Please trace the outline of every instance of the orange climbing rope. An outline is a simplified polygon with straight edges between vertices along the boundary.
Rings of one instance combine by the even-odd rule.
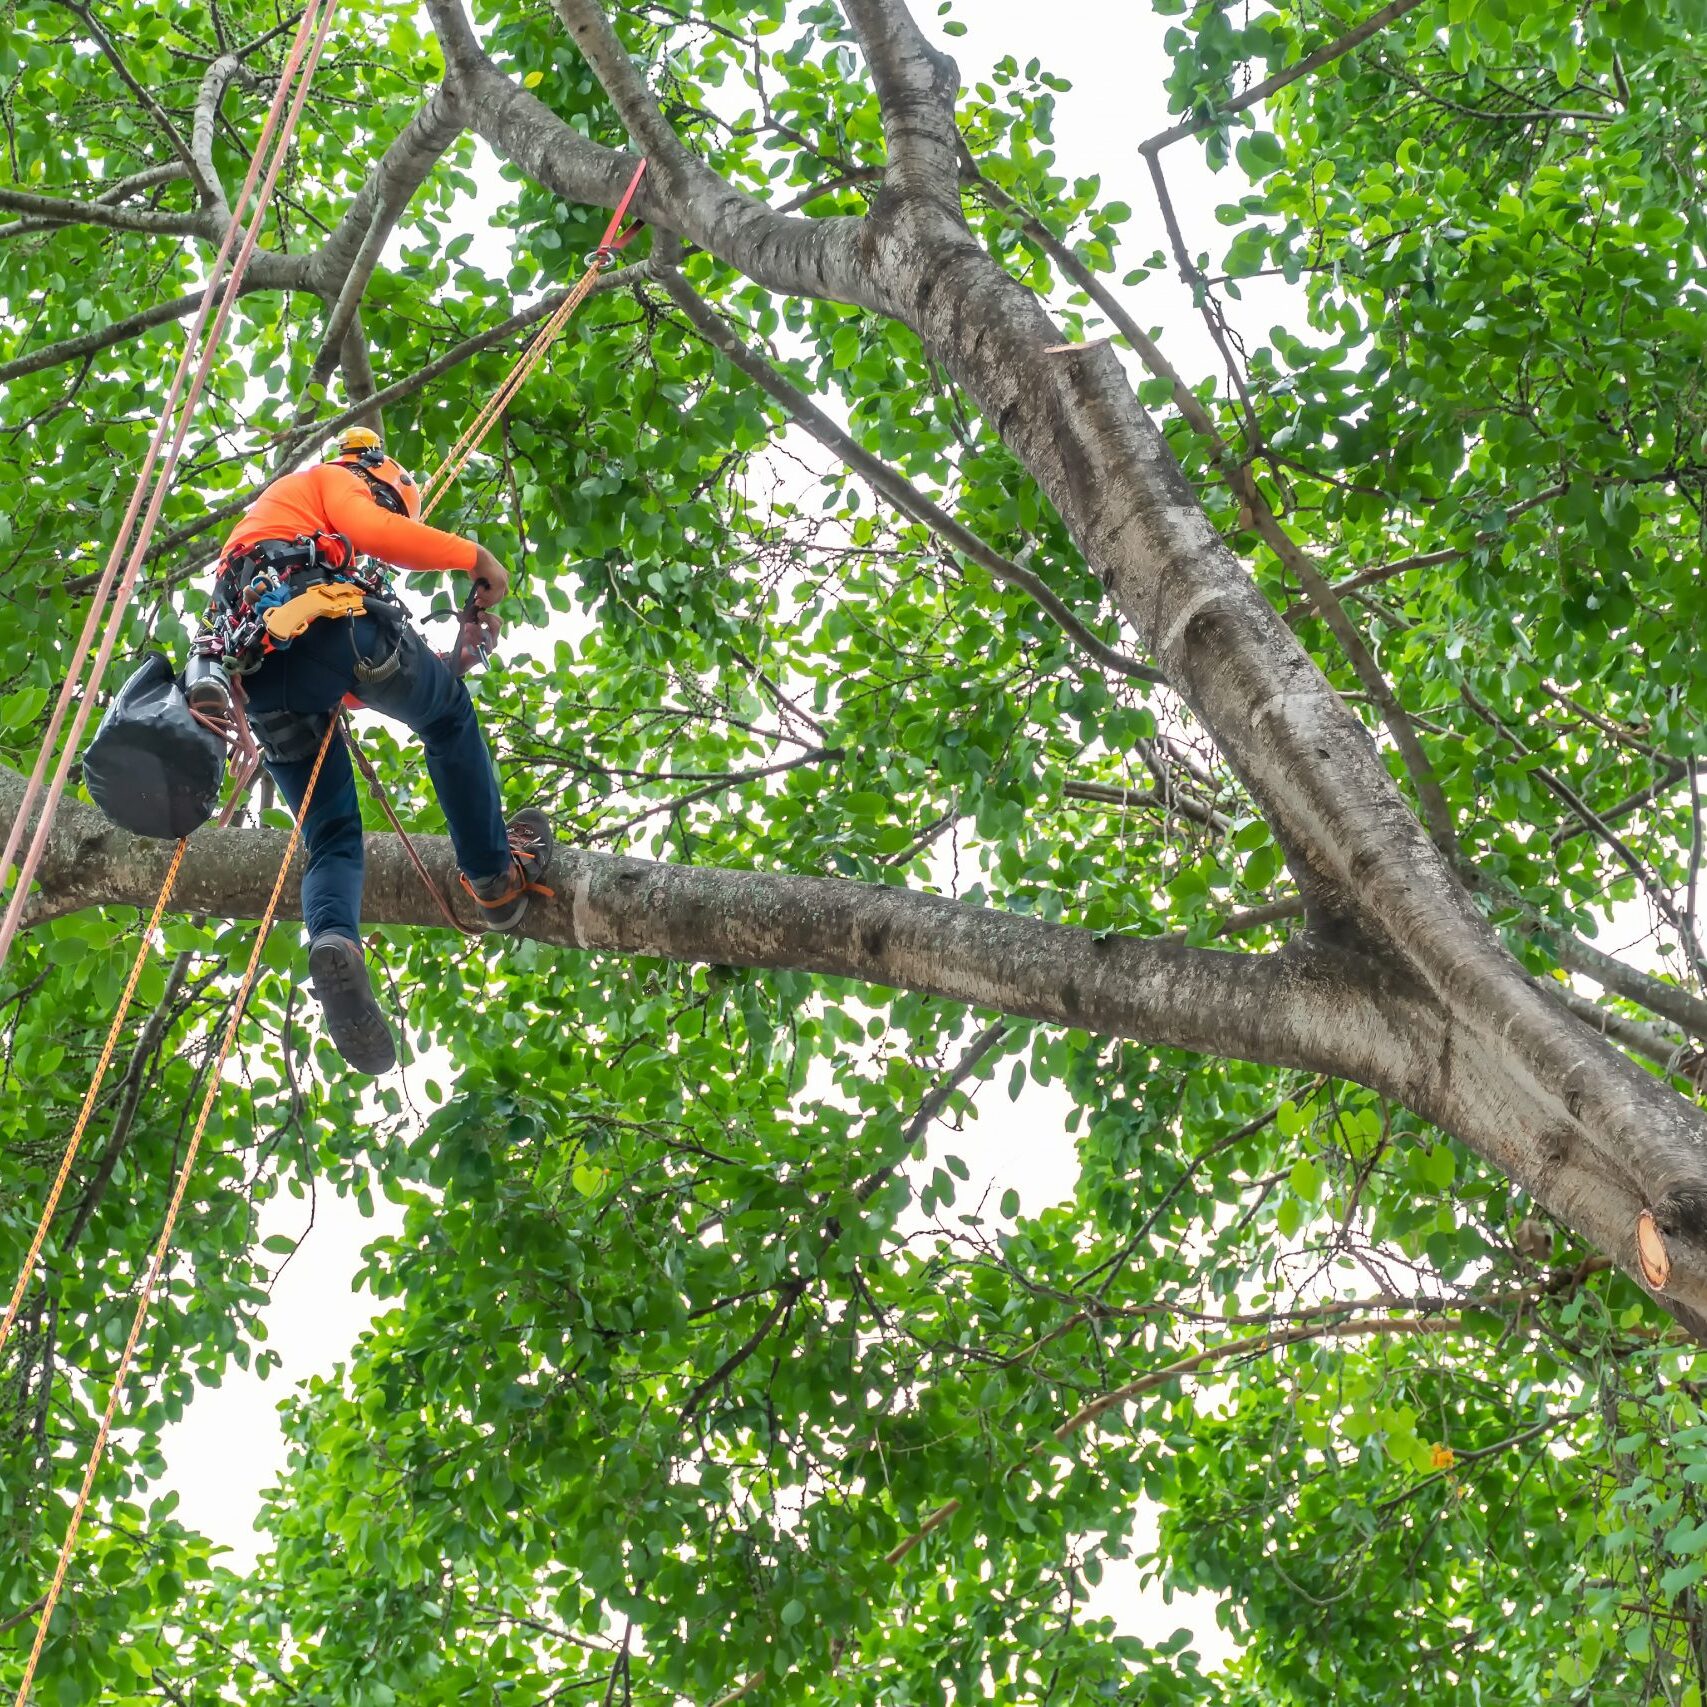
[[[327,36],[337,0],[308,0],[248,171],[208,278],[203,297],[94,597],[69,669],[0,858],[0,883],[12,866],[70,704],[74,698],[121,560],[125,563],[105,633],[48,788],[41,815],[0,926],[0,965],[4,964],[17,933],[65,784],[103,675],[112,654],[195,409],[211,373],[225,327],[251,257]],[[198,344],[202,352],[167,445],[168,428]],[[251,222],[243,227],[244,212],[275,138]],[[158,462],[158,473],[133,544],[130,536]],[[300,66],[303,74],[291,93]]]
[[[153,1296],[170,1250],[171,1241],[225,1065],[239,1029],[301,835],[301,824],[313,795],[337,722],[333,719],[322,739],[253,948],[215,1060],[207,1076],[206,1089],[135,1311],[127,1340],[115,1371],[105,1411],[92,1448],[53,1577],[43,1603],[32,1649],[13,1707],[24,1707],[41,1656],[49,1625],[65,1581],[77,1537]],[[170,889],[184,844],[180,842],[155,912],[157,921]],[[147,946],[146,936],[132,974],[132,990]]]
[[[284,884],[301,838],[301,828],[335,732],[345,726],[341,717],[330,720],[310,775],[231,1015],[215,1062],[207,1080],[207,1088],[144,1285],[92,1450],[51,1583],[43,1602],[32,1651],[13,1707],[25,1707],[55,1608],[63,1590],[75,1544],[122,1395],[123,1389],[170,1246],[178,1217],[223,1071],[248,1004],[263,950],[273,924]],[[618,232],[646,167],[642,159],[628,185],[599,246],[589,256],[586,271],[517,362],[492,399],[427,484],[433,490],[425,511],[436,505],[535,368],[576,309],[590,293],[600,274],[613,262],[616,252],[628,244],[636,228]],[[176,844],[159,893],[88,1090],[0,1330],[0,1350],[9,1337],[72,1168],[139,981],[142,968],[178,876],[187,845],[187,837]],[[196,384],[188,398],[160,481],[132,554],[86,696],[67,742],[66,755],[74,754],[98,682],[112,651],[122,613],[158,512],[165,482],[169,479],[187,427],[188,416],[211,364],[212,350],[224,323],[225,307],[235,295],[235,284],[253,246],[253,228],[233,274],[232,288],[223,303]],[[68,757],[55,777],[41,821],[7,915],[10,935],[0,926],[0,964],[4,959],[17,928],[12,915],[21,916],[23,903],[46,840],[68,768]],[[324,0],[302,84],[291,107],[279,152],[267,174],[256,216],[255,229],[273,188],[279,163],[299,115],[309,79],[317,62],[335,0]],[[404,830],[369,763],[350,740],[350,745],[424,881],[452,925],[468,930],[452,913]],[[106,588],[100,588],[66,687],[79,675]],[[37,788],[70,691],[63,693],[38,761],[32,786]],[[220,822],[227,822],[234,812],[253,775],[253,768],[244,771]],[[27,792],[0,868],[10,863],[31,798]],[[299,29],[298,48],[310,24],[318,0],[312,0]],[[187,356],[162,416],[162,432],[187,360]],[[281,79],[281,94],[301,55],[294,48],[285,79]],[[107,586],[121,546],[116,545],[104,580]],[[148,473],[146,467],[138,482],[137,503]],[[134,505],[123,526],[126,533],[135,518]],[[255,174],[253,165],[245,187],[244,202]]]
[[[445,493],[574,314],[593,289],[597,281],[639,229],[638,224],[624,231],[620,229],[648,164],[640,160],[608,224],[600,244],[586,256],[586,270],[523,353],[479,415],[453,447],[423,487],[423,517],[430,515]]]
[[[149,952],[180,869],[188,841],[180,840],[176,845],[151,916],[139,942],[130,972],[42,1215],[4,1316],[0,1321],[0,1353],[4,1349],[17,1318],[29,1282],[79,1149]]]

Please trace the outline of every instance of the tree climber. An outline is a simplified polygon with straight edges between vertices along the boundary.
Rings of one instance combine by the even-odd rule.
[[[209,627],[196,644],[202,680],[223,670],[243,675],[249,723],[278,789],[298,811],[322,741],[347,694],[418,734],[466,888],[492,930],[514,932],[549,867],[554,843],[549,819],[535,808],[516,813],[506,825],[492,760],[461,676],[428,647],[391,592],[381,564],[418,572],[465,570],[475,583],[456,663],[497,636],[496,606],[508,590],[508,572],[484,546],[422,523],[420,490],[369,429],[344,432],[332,460],[273,482],[251,506],[222,549]],[[358,797],[348,751],[334,734],[302,826],[307,852],[302,887],[311,979],[331,1040],[352,1068],[377,1075],[395,1065],[395,1044],[371,986],[359,938],[364,854]],[[191,666],[190,697],[197,703],[197,667]]]

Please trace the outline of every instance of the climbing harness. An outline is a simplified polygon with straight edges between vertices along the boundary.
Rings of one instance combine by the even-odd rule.
[[[206,1087],[47,1593],[43,1596],[33,1645],[13,1707],[25,1707],[128,1376],[172,1242],[178,1218],[225,1066],[241,1024],[301,836],[300,833],[335,732],[341,732],[415,867],[449,924],[470,935],[480,935],[458,919],[385,795],[382,784],[341,714],[328,720]],[[211,341],[161,469],[161,484],[157,487],[125,570],[107,630],[0,934],[0,963],[3,964],[51,826],[68,768],[109,656],[188,423],[188,413],[199,397],[214,351]],[[178,836],[122,996],[0,1328],[0,1352],[13,1330],[132,1004],[143,967],[186,856],[187,835]],[[422,515],[429,514],[616,254],[639,227],[619,231],[646,166],[641,160],[611,220],[603,241],[587,258],[587,271],[518,360],[470,432],[433,476],[437,489],[425,500]],[[285,93],[300,64],[305,64],[302,82],[291,103],[277,154],[269,167],[253,220],[210,336],[217,339],[292,134],[337,0],[309,0],[242,196],[238,214],[245,205]],[[246,726],[240,693],[226,694],[215,671],[197,671],[193,662],[186,676],[185,705],[197,723],[237,748],[238,778],[220,824],[234,816],[259,767],[259,756]],[[66,689],[43,742],[30,790],[38,789],[61,724],[72,684],[79,678],[121,550],[116,545],[74,658]],[[316,615],[352,615],[351,597],[380,596],[384,588],[365,588],[345,540],[345,582],[318,583],[323,606],[330,595],[344,606],[321,610]],[[297,599],[317,589],[307,586],[265,606],[260,619],[275,647],[297,637],[309,623],[294,627],[302,613],[286,614]],[[126,517],[120,542],[134,522],[142,491],[187,366],[187,353],[202,331],[198,320]],[[463,610],[458,653],[466,648],[484,657],[490,635],[472,594]],[[27,791],[1,862],[9,865],[33,795]],[[524,874],[523,887],[551,894]],[[269,574],[283,567],[283,559],[263,564]],[[218,262],[208,288],[210,301],[220,272]],[[302,47],[313,36],[304,62]],[[311,543],[317,552],[326,536]]]
[[[83,688],[0,927],[0,965],[4,964],[17,934],[63,792],[102,678],[109,663],[195,409],[210,376],[229,315],[246,272],[327,36],[337,0],[310,0],[304,10],[243,185],[236,200],[151,441],[91,603],[91,607],[0,858],[0,883],[12,867],[71,703]],[[82,672],[111,595],[107,626],[86,684]],[[186,392],[185,383],[198,346],[202,352]],[[243,217],[254,194],[254,214],[245,228]],[[143,508],[151,476],[155,484]]]

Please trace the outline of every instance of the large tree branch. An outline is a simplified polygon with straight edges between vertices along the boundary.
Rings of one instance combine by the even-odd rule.
[[[1648,1212],[1675,1242],[1664,1302],[1698,1332],[1707,1332],[1707,1263],[1698,1262],[1686,1211],[1669,1198],[1665,1151],[1608,1158],[1586,1142],[1560,1140],[1581,1081],[1539,1085],[1513,1070],[1513,1055],[1498,1022],[1478,1028],[1449,1014],[1397,959],[1374,960],[1307,936],[1275,954],[1246,955],[1084,930],[885,885],[671,865],[560,848],[552,899],[536,898],[522,935],[564,948],[842,977],[928,994],[1021,1017],[1210,1054],[1323,1073],[1371,1085],[1471,1143],[1567,1224],[1638,1276],[1637,1220]],[[65,802],[49,839],[34,921],[97,904],[151,906],[169,854],[166,845],[124,835],[82,803]],[[239,919],[260,914],[286,843],[283,833],[205,829],[192,838],[174,900],[183,910]],[[370,837],[364,915],[375,923],[432,929],[440,916],[397,842]],[[1536,991],[1533,996],[1572,1039],[1581,1071],[1613,1065],[1653,1089],[1657,1083]],[[425,836],[416,843],[440,888],[457,894],[449,840]],[[16,812],[23,780],[0,769],[0,825]],[[301,917],[295,874],[284,891],[281,917]]]
[[[1707,1119],[1539,992],[1505,952],[1393,785],[1381,753],[1217,535],[1111,346],[1088,346],[1060,354],[1061,333],[1035,295],[999,267],[960,223],[904,200],[896,218],[846,222],[781,220],[727,186],[707,186],[693,173],[660,172],[644,212],[768,287],[871,307],[902,317],[1034,477],[1148,651],[1211,735],[1276,834],[1319,922],[1402,979],[1418,977],[1451,1019],[1450,1059],[1409,1105],[1462,1135],[1567,1223],[1634,1270],[1638,1216],[1675,1243],[1668,1272],[1651,1269],[1675,1309],[1707,1306]],[[453,0],[431,0],[448,61],[484,135],[548,186],[585,200],[589,173],[563,171],[561,156],[584,161],[586,146],[486,62]],[[623,67],[605,67],[620,88]]]
[[[701,334],[735,366],[757,384],[801,426],[900,511],[931,531],[943,544],[975,562],[1000,583],[1019,590],[1036,602],[1078,647],[1099,664],[1124,676],[1159,683],[1160,674],[1103,641],[1039,576],[1002,556],[878,457],[868,452],[739,336],[722,317],[674,268],[659,266],[657,279]]]
[[[1187,947],[1172,941],[1101,934],[887,885],[664,864],[559,847],[551,899],[535,898],[522,934],[559,947],[771,970],[792,969],[918,991],[1029,1018],[1189,1049],[1366,1080],[1404,1062],[1403,1077],[1428,1076],[1425,1039],[1434,1026],[1395,980],[1370,981],[1354,955],[1308,948],[1258,956]],[[87,806],[68,801],[60,809],[43,864],[36,920],[98,904],[151,905],[169,854],[168,845],[128,836]],[[280,832],[208,828],[191,839],[173,906],[228,918],[260,915],[287,840]],[[370,837],[363,917],[374,923],[443,928],[440,916],[395,838]],[[460,895],[448,838],[418,837],[415,844],[443,890]],[[21,778],[0,769],[0,822],[9,821],[22,794]],[[301,917],[295,875],[286,886],[280,916]]]
[[[929,44],[901,0],[842,0],[845,11],[860,40],[878,97],[889,158],[884,190],[896,196],[929,198],[957,222],[961,217],[957,185],[960,141],[953,110],[959,90],[959,72],[953,60]]]
[[[635,213],[653,227],[670,230],[725,260],[768,289],[880,307],[856,244],[864,220],[850,217],[808,219],[782,214],[748,196],[711,171],[684,147],[664,118],[595,0],[563,0],[562,15],[637,146],[648,158],[648,169],[636,195]],[[490,145],[552,192],[574,204],[615,207],[635,168],[635,157],[584,139],[497,69],[480,47],[459,0],[426,0],[447,65],[447,83],[462,99],[471,124]]]

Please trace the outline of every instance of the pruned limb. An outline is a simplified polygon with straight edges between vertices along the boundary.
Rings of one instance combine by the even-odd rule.
[[[1297,544],[1273,510],[1249,466],[1223,439],[1212,417],[1155,343],[1101,280],[1052,231],[997,186],[980,177],[979,187],[992,201],[1021,218],[1025,229],[1076,287],[1086,292],[1126,339],[1149,372],[1171,386],[1172,399],[1184,419],[1205,442],[1212,462],[1241,500],[1256,529],[1286,568],[1296,575],[1312,605],[1330,629],[1367,692],[1374,699],[1413,784],[1423,819],[1436,843],[1450,854],[1457,846],[1453,817],[1436,773],[1408,714],[1312,555]]]

